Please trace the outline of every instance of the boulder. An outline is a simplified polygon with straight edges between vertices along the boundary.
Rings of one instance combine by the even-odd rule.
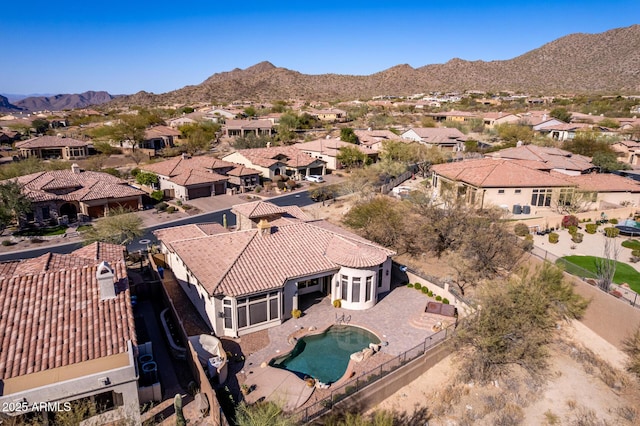
[[[371,357],[374,353],[373,349],[369,348],[365,348],[367,349],[363,349],[362,353],[363,355],[363,360],[366,360]]]
[[[364,354],[361,352],[355,352],[350,355],[350,359],[356,362],[360,362],[363,360]]]

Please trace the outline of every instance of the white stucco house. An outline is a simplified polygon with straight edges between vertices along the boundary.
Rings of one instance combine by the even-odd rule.
[[[356,310],[368,309],[375,305],[380,295],[390,290],[391,258],[395,253],[328,222],[310,218],[296,206],[279,207],[271,203],[260,201],[233,206],[232,211],[236,216],[237,228],[231,231],[217,224],[194,224],[155,231],[167,264],[199,313],[217,335],[234,337],[275,326],[292,317],[292,311],[301,308],[301,299],[313,293],[330,297],[331,301],[340,300],[342,308]]]

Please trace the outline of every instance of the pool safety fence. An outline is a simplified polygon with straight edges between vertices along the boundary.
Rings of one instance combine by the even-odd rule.
[[[391,373],[396,371],[410,362],[418,358],[427,354],[427,352],[435,348],[452,337],[457,329],[462,328],[469,321],[476,319],[474,314],[428,337],[421,343],[390,360],[370,370],[365,372],[337,387],[332,386],[330,394],[316,403],[298,410],[293,415],[293,420],[302,425],[329,413],[338,403],[356,395],[356,394],[372,384],[385,378]]]

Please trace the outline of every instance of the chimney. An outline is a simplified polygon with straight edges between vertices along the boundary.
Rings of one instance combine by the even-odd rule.
[[[100,300],[106,300],[115,298],[116,296],[114,280],[114,273],[110,266],[106,261],[102,261],[97,267],[96,276],[99,286],[100,296]]]
[[[71,165],[71,169],[74,174],[80,174],[81,172],[80,166],[76,163],[74,163]]]
[[[266,236],[270,235],[272,231],[272,227],[269,223],[269,221],[263,218],[264,219],[261,219],[257,225],[257,228],[261,236]]]

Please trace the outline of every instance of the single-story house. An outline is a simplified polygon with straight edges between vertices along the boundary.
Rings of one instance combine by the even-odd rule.
[[[308,175],[325,175],[327,164],[320,159],[315,158],[301,151],[293,146],[278,146],[274,147],[243,149],[227,155],[223,157],[223,160],[245,166],[260,171],[264,179],[273,179],[275,176],[284,175],[300,179]]]
[[[549,173],[537,169],[538,165],[536,161],[485,158],[441,164],[432,166],[432,185],[435,197],[463,199],[466,203],[482,209],[494,205],[511,211],[515,205],[522,206],[529,206],[533,209],[553,207],[563,192],[573,192],[577,184],[568,181],[564,176]]]
[[[626,163],[633,166],[640,165],[640,142],[628,140],[624,140],[615,143],[610,146],[617,153],[619,161]]]
[[[444,122],[449,121],[456,122],[460,123],[467,122],[474,120],[480,120],[483,118],[481,116],[475,113],[463,111],[451,111],[425,114],[431,117],[437,122]]]
[[[273,122],[270,120],[227,120],[223,127],[224,132],[226,137],[244,137],[252,134],[255,136],[264,136],[262,135],[270,136],[275,133]]]
[[[190,157],[184,154],[183,155],[159,162],[140,166],[141,170],[154,173],[159,176],[159,189],[165,192],[165,196],[185,200],[203,197],[225,194],[229,186],[241,192],[254,188],[259,182],[260,171],[241,166],[209,156],[198,156]]]
[[[365,130],[359,129],[353,131],[358,139],[359,144],[375,151],[380,151],[381,148],[384,141],[392,140],[393,141],[403,141],[403,139],[399,136],[389,130],[375,130],[369,129]]]
[[[176,129],[166,126],[155,126],[145,130],[144,139],[140,144],[139,148],[152,149],[155,151],[174,146],[175,141],[180,137],[181,133]]]
[[[627,205],[640,207],[640,183],[632,179],[614,174],[606,173],[590,173],[573,176],[564,176],[564,178],[577,186],[577,191],[586,194],[580,200],[585,210],[602,209]]]
[[[340,300],[342,308],[360,310],[374,307],[381,294],[390,291],[391,259],[393,252],[323,220],[312,220],[296,206],[279,207],[271,203],[259,201],[233,206],[232,211],[236,216],[237,230],[231,231],[217,224],[195,224],[155,231],[166,263],[202,317],[218,336],[238,336],[275,326],[292,317],[292,312],[302,306],[299,299],[321,295],[330,296],[331,301]]]
[[[93,424],[114,424],[124,420],[140,424],[136,333],[123,247],[104,243],[95,243],[68,254],[48,253],[32,259],[0,263],[0,304],[3,308],[0,322],[3,338],[0,354],[0,406],[4,407],[3,416],[14,417],[16,421],[29,421],[33,411],[44,414],[47,424],[60,424],[55,412],[70,410],[72,402],[94,402],[98,408],[98,414],[87,414]]]
[[[339,122],[346,121],[347,117],[347,112],[343,110],[336,108],[327,108],[329,109],[312,110],[309,114],[317,118],[322,121],[333,122]]]
[[[521,119],[518,115],[510,113],[494,112],[489,112],[482,114],[483,123],[486,127],[490,129],[496,126],[504,124],[517,124]]]
[[[15,147],[19,150],[21,158],[36,157],[42,159],[61,159],[70,160],[84,158],[89,155],[89,148],[90,142],[78,140],[71,138],[64,138],[56,136],[41,136],[27,140],[16,142]]]
[[[456,128],[449,128],[445,127],[435,128],[412,128],[402,133],[401,137],[404,139],[422,143],[429,146],[436,146],[442,149],[449,150],[456,152],[464,151],[467,138],[461,131]]]
[[[340,152],[340,148],[348,147],[357,149],[370,158],[372,162],[376,161],[378,156],[377,152],[363,145],[359,145],[346,142],[334,138],[328,139],[324,138],[302,143],[293,144],[293,147],[310,156],[326,163],[326,168],[333,170],[337,170],[342,168],[342,166],[337,158]]]
[[[84,216],[95,218],[106,216],[111,208],[122,207],[135,210],[142,209],[142,196],[144,192],[128,185],[126,181],[107,173],[81,170],[77,164],[73,164],[70,170],[60,170],[34,173],[18,177],[14,179],[22,188],[23,193],[32,203],[32,212],[27,214],[26,221],[31,222],[43,223],[53,220],[74,221]]]

